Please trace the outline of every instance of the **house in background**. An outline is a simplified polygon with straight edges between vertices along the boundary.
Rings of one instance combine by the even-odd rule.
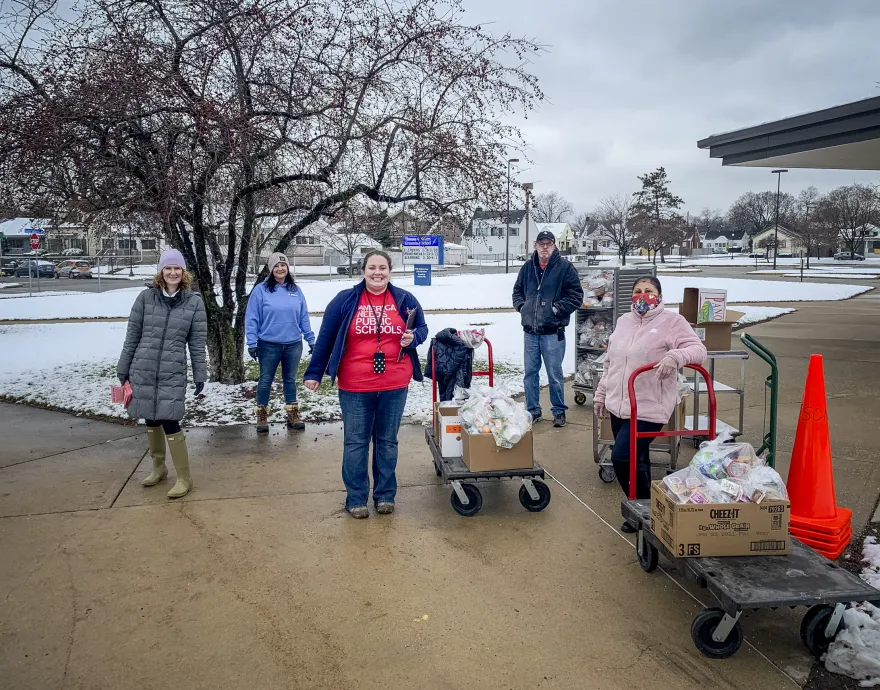
[[[798,255],[801,251],[806,252],[805,242],[797,232],[781,225],[778,225],[778,239],[779,245],[777,249],[778,255],[787,254]],[[773,255],[774,240],[776,235],[776,225],[772,225],[751,237],[754,252],[763,253],[769,256]]]
[[[577,250],[573,253],[584,254],[588,252],[597,252],[604,253],[616,250],[615,249],[605,226],[600,223],[591,220],[580,233],[576,235]]]
[[[23,255],[31,251],[30,242],[30,236],[34,229],[40,229],[45,233],[46,228],[52,223],[51,219],[43,218],[29,218],[19,217],[0,221],[0,231],[5,237],[3,244],[3,255]],[[40,248],[46,248],[43,243]]]
[[[465,230],[463,242],[467,248],[469,257],[500,260],[504,259],[508,239],[505,233],[504,211],[485,210],[481,208],[476,208],[469,227]],[[509,221],[509,246],[510,258],[527,255],[530,251],[525,249],[525,238],[527,225],[530,245],[534,243],[537,224],[530,212],[527,217],[525,210],[511,210]]]
[[[701,238],[703,247],[707,249],[714,250],[723,249],[729,252],[733,253],[745,251],[748,247],[748,243],[749,239],[744,230],[735,230],[731,228],[727,228],[722,230],[711,230],[704,233]]]

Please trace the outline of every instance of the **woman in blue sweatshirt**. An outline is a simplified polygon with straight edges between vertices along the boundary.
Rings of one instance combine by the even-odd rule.
[[[259,362],[260,373],[257,389],[257,432],[268,432],[268,406],[271,387],[280,362],[281,366],[287,428],[302,430],[305,426],[299,414],[296,384],[299,363],[302,355],[303,339],[307,341],[311,352],[315,342],[315,335],[312,331],[306,301],[301,289],[297,286],[289,270],[287,256],[276,251],[268,259],[269,275],[265,282],[256,285],[248,301],[246,313],[246,343],[250,356]]]

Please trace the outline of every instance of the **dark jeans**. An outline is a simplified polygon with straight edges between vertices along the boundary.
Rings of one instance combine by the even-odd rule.
[[[524,385],[527,410],[533,414],[541,414],[540,397],[540,372],[542,359],[547,372],[551,405],[551,410],[554,415],[566,412],[568,408],[564,401],[564,386],[563,363],[566,345],[565,339],[559,339],[556,333],[549,335],[536,335],[524,332]]]
[[[612,430],[615,440],[611,458],[617,478],[625,494],[629,496],[630,444],[630,437],[631,425],[629,419],[621,419],[609,413]],[[651,477],[649,447],[653,441],[652,437],[637,439],[636,456],[636,499],[650,499],[650,491]],[[653,432],[660,431],[664,425],[659,423],[637,420],[637,432]]]
[[[293,343],[276,343],[260,340],[257,345],[260,370],[256,397],[258,405],[268,406],[271,388],[279,363],[281,364],[283,389],[285,404],[297,403],[297,390],[296,386],[299,363],[301,359],[303,346],[301,340]]]
[[[345,505],[346,509],[367,505],[370,489],[368,470],[368,457],[371,440],[373,445],[372,463],[373,483],[373,501],[378,502],[394,502],[397,488],[396,471],[398,456],[398,432],[407,397],[408,387],[387,391],[357,393],[339,390],[339,398],[343,420],[344,442],[342,477],[347,493]]]
[[[177,433],[181,431],[181,427],[179,421],[171,420],[145,420],[146,426],[151,428],[162,427],[166,435],[169,435]]]

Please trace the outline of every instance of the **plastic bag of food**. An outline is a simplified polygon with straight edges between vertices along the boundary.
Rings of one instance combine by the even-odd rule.
[[[700,473],[698,469],[689,465],[682,469],[672,473],[663,478],[662,483],[663,490],[671,499],[677,503],[685,503],[694,491],[705,487],[707,483],[707,479]]]
[[[614,294],[614,271],[602,270],[588,272],[581,281],[584,292],[584,299],[583,303],[585,307],[609,307],[613,306]]]
[[[475,349],[479,347],[485,340],[485,328],[479,329],[471,329],[460,331],[459,336],[462,341],[468,348]]]
[[[598,313],[589,315],[579,328],[579,344],[583,346],[601,349],[607,348],[612,330],[611,323],[611,315],[606,313]]]
[[[761,503],[766,500],[771,500],[775,501],[788,499],[788,493],[784,482],[776,470],[766,465],[751,468],[744,477],[736,482],[743,488],[746,496],[754,503]]]
[[[489,433],[493,435],[496,445],[506,448],[513,447],[531,428],[531,416],[523,403],[513,400],[503,386],[494,388],[484,385],[479,385],[467,390],[469,396],[459,410],[466,430],[469,434]]]

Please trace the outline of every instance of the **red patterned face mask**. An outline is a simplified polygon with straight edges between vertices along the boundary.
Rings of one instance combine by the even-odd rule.
[[[643,316],[657,307],[660,303],[660,298],[654,294],[648,293],[640,293],[642,294],[633,295],[632,300],[634,311],[641,316]]]

